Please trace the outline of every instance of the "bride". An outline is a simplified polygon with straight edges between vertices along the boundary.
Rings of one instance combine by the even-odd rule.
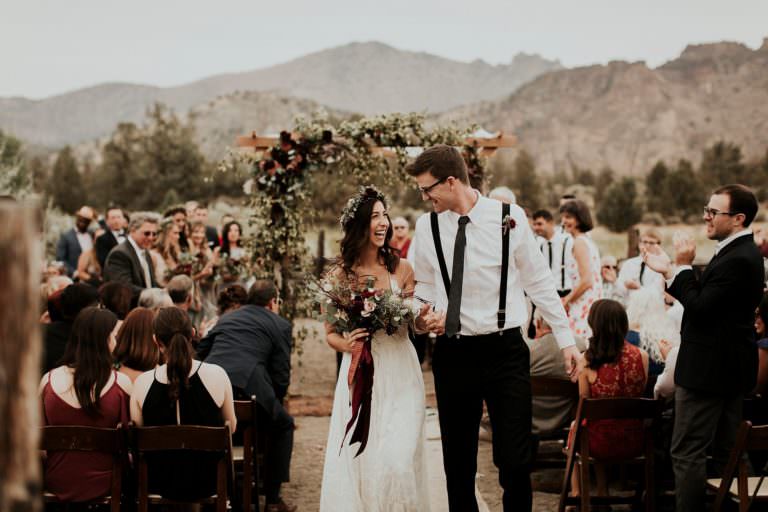
[[[383,330],[375,332],[371,345],[375,371],[373,384],[368,439],[364,452],[355,457],[360,444],[349,445],[349,436],[345,437],[346,426],[352,415],[347,377],[354,345],[363,341],[367,334],[362,328],[348,333],[337,333],[326,323],[328,345],[344,354],[337,385],[325,458],[320,507],[320,512],[412,512],[429,511],[425,457],[425,398],[423,378],[415,350],[408,337],[405,326],[389,337]],[[341,245],[340,265],[335,271],[335,278],[352,279],[356,282],[375,277],[375,288],[412,295],[414,287],[414,273],[408,262],[400,259],[390,244],[393,232],[387,211],[385,197],[373,187],[366,187],[346,204],[341,220],[344,235]],[[416,321],[419,330],[425,330],[431,322],[429,307],[424,306]]]

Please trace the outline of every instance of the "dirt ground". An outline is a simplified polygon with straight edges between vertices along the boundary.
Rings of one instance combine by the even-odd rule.
[[[294,354],[289,404],[290,411],[296,418],[297,425],[291,470],[291,481],[284,486],[283,494],[286,501],[298,505],[301,512],[318,511],[325,448],[336,379],[336,364],[335,353],[326,345],[323,336],[311,336],[304,340],[301,355]],[[501,491],[498,482],[498,472],[492,462],[491,443],[481,441],[479,446],[477,486],[490,512],[502,512]],[[534,511],[539,512],[556,510],[561,473],[534,473]],[[434,406],[434,389],[431,371],[424,371],[428,405]],[[310,321],[301,321],[297,326],[320,328],[320,324]]]

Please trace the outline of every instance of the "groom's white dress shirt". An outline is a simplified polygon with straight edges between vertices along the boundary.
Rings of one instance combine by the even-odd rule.
[[[501,277],[502,239],[501,215],[503,203],[479,195],[477,202],[467,215],[471,219],[466,228],[466,243],[460,319],[460,335],[472,336],[498,332],[497,315]],[[505,329],[524,326],[527,320],[527,309],[524,290],[536,305],[551,328],[561,349],[575,344],[565,311],[557,294],[553,276],[534,236],[524,212],[518,205],[511,205],[510,214],[517,226],[510,229],[510,250]],[[416,296],[434,302],[437,311],[447,311],[448,300],[440,271],[431,231],[429,213],[418,218],[413,241],[418,249],[415,260]],[[447,211],[437,215],[441,241],[449,277],[452,271],[454,244],[458,228],[459,213]]]

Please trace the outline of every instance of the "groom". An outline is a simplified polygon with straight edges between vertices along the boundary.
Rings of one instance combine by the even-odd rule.
[[[531,510],[530,464],[532,459],[529,352],[519,329],[527,322],[525,291],[552,329],[564,356],[566,370],[574,379],[578,352],[551,273],[530,229],[525,213],[521,208],[484,197],[470,187],[464,159],[453,146],[437,145],[425,150],[406,170],[418,184],[423,199],[432,201],[434,213],[422,216],[416,225],[414,246],[418,248],[415,260],[416,295],[432,303],[441,314],[432,316],[427,327],[438,334],[433,360],[434,375],[450,511],[455,512],[478,511],[475,493],[478,435],[484,400],[487,405],[493,432],[493,457],[504,492],[504,510]]]

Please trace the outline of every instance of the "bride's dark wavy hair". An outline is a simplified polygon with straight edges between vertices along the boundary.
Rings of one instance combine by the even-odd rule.
[[[381,202],[387,208],[386,200],[376,189],[366,188],[363,192],[357,208],[352,218],[348,219],[343,226],[344,234],[341,244],[341,264],[344,271],[352,274],[352,267],[358,260],[363,249],[368,242],[370,237],[369,233],[373,208],[376,202]],[[385,237],[384,245],[378,250],[378,257],[390,273],[394,273],[400,260],[397,250],[389,245],[393,235],[393,228],[388,214],[386,214],[389,224]]]

